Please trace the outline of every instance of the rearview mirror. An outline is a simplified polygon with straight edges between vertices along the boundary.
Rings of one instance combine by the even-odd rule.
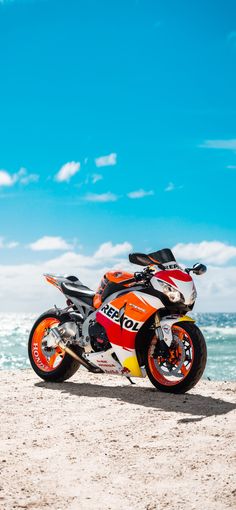
[[[207,267],[203,264],[199,263],[195,263],[197,264],[194,264],[192,270],[194,274],[199,275],[203,274],[207,271]]]
[[[192,268],[187,268],[184,270],[188,273],[192,272],[197,275],[199,275],[203,274],[207,271],[207,267],[203,264],[199,263],[195,263]]]

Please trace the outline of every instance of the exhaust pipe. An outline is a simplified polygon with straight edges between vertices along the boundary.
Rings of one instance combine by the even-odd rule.
[[[75,337],[77,331],[73,327],[71,323],[65,323],[58,327],[52,328],[47,336],[47,346],[50,347],[55,348],[55,346],[59,346],[62,350],[68,354],[76,360],[88,370],[95,373],[104,373],[101,369],[92,365],[76,353],[69,347],[63,342],[61,335],[66,338]]]
[[[67,346],[61,341],[57,342],[57,344],[60,348],[71,356],[79,362],[84,366],[87,368],[87,363],[71,349]]]
[[[95,373],[103,373],[103,372],[99,367],[95,367],[93,366],[78,355],[71,349],[67,346],[64,345],[62,341],[57,342],[57,344],[60,348],[68,354],[75,359],[89,371]]]

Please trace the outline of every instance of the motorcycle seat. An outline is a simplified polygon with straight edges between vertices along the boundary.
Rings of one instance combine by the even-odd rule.
[[[67,296],[74,297],[83,301],[91,306],[93,306],[93,300],[95,293],[95,292],[87,287],[80,283],[70,282],[72,283],[66,283],[62,282],[61,287],[63,291]]]

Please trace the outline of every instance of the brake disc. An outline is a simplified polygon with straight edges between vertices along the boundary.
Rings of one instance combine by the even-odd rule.
[[[177,365],[176,367],[170,363],[171,369],[166,366],[164,370],[164,365],[160,365],[155,359],[155,364],[157,369],[162,375],[166,376],[168,372],[169,375],[174,375],[178,377],[180,375],[179,373],[182,367],[185,360],[185,350],[184,345],[179,338],[174,335],[176,346],[178,345],[179,348],[181,353],[178,360]],[[182,378],[182,373],[181,376]]]

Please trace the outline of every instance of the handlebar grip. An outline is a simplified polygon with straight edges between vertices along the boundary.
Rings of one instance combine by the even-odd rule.
[[[136,282],[141,281],[145,278],[145,274],[144,276],[143,272],[136,272],[138,273],[134,273],[134,277]]]
[[[140,282],[141,281],[145,281],[149,278],[147,277],[152,275],[151,274],[147,272],[145,270],[141,272],[136,272],[134,273],[134,277],[129,279],[122,282],[123,285]]]

